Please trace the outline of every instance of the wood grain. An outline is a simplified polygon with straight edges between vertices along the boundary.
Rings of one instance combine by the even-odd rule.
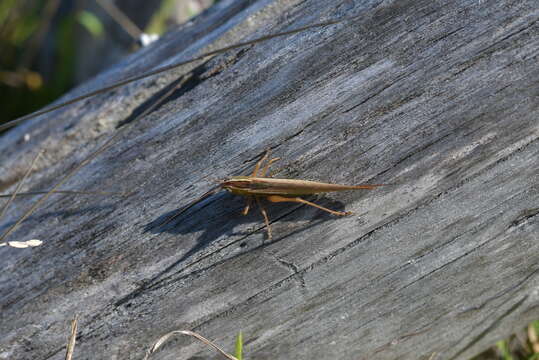
[[[9,240],[43,239],[43,246],[27,250],[0,248],[3,270],[0,276],[1,332],[0,359],[62,359],[71,317],[80,313],[75,359],[141,359],[154,340],[173,329],[192,329],[231,351],[238,330],[244,333],[246,355],[252,359],[429,359],[467,359],[539,316],[539,124],[538,95],[539,13],[533,1],[271,1],[236,1],[228,0],[69,94],[73,96],[131,75],[237,41],[343,16],[361,15],[357,20],[262,43],[119,89],[25,123],[0,137],[0,188],[9,193],[39,149],[48,150],[25,188],[29,190],[49,189],[58,178],[152,103],[160,92],[186,75],[190,78],[164,104],[126,129],[117,143],[69,181],[69,190],[138,191],[126,199],[56,195],[13,234]],[[395,186],[360,192],[355,191],[308,198],[328,207],[356,212],[354,216],[338,218],[309,207],[278,204],[268,207],[275,239],[267,241],[260,214],[240,215],[244,199],[220,192],[163,229],[157,223],[213,186],[216,179],[248,173],[268,146],[282,160],[274,165],[278,176],[348,184],[393,182]],[[180,339],[164,346],[155,359],[218,358],[193,340]],[[30,199],[20,198],[0,226],[3,232],[30,206]]]

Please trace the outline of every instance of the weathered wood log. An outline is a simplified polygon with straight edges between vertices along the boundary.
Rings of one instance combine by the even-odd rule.
[[[69,95],[74,96],[124,77],[244,39],[338,17],[361,15],[355,20],[259,44],[139,82],[27,122],[4,135],[0,141],[2,191],[12,191],[38,149],[48,149],[25,189],[45,190],[113,133],[123,131],[118,142],[70,180],[64,188],[84,190],[138,191],[126,199],[56,195],[7,240],[41,239],[45,244],[33,249],[1,248],[1,357],[12,359],[61,359],[71,317],[81,314],[75,359],[140,359],[155,339],[172,329],[192,329],[230,349],[238,330],[243,330],[246,341],[245,353],[252,359],[422,359],[466,359],[539,316],[539,230],[538,11],[534,1],[272,1],[252,2],[227,0]],[[354,211],[356,215],[339,219],[312,208],[279,204],[268,207],[275,239],[267,241],[261,217],[256,211],[242,218],[243,199],[224,193],[213,197],[163,229],[155,224],[214,185],[214,179],[248,173],[262,152],[269,147],[284,160],[275,166],[279,176],[342,183],[394,183],[378,190],[332,194],[311,199],[329,207]],[[218,358],[193,340],[182,339],[165,345],[155,359]],[[179,78],[184,83],[164,104],[138,120],[134,118]],[[30,200],[21,198],[0,225],[3,232],[30,206]]]

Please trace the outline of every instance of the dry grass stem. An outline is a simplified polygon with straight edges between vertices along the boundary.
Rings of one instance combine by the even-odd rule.
[[[20,194],[19,192],[24,182],[30,174],[40,156],[42,155],[43,151],[39,151],[33,160],[30,166],[26,172],[23,177],[19,182],[13,194],[9,195],[9,199],[3,207],[0,213],[0,221],[10,205],[16,196]],[[4,246],[8,246],[16,248],[25,248],[38,246],[42,244],[42,241],[35,239],[24,241],[0,242],[0,247]],[[4,239],[8,235],[9,229],[5,234],[0,237],[0,241]]]
[[[157,340],[147,352],[144,360],[146,360],[156,351],[167,341],[172,337],[176,335],[185,335],[189,336],[194,337],[205,344],[213,348],[225,357],[230,360],[238,360],[237,358],[227,353],[211,341],[196,333],[188,330],[176,330],[166,334]]]
[[[113,1],[105,0],[96,0],[97,4],[101,6],[109,15],[115,21],[121,26],[124,31],[128,34],[136,41],[140,38],[143,33],[144,32],[140,29],[138,27],[124,12],[115,5]]]
[[[60,190],[53,192],[56,194],[82,195],[91,195],[114,196],[118,196],[125,197],[131,193],[125,193],[109,192],[97,191],[93,192],[89,191],[67,190]],[[19,192],[11,194],[0,194],[0,198],[28,196],[32,196],[44,194],[48,193],[50,191],[33,191],[29,192]]]
[[[78,324],[78,315],[76,314],[74,318],[71,322],[71,332],[67,346],[65,360],[72,360],[73,355],[76,341],[77,330]]]
[[[27,218],[45,201],[54,193],[58,191],[60,187],[79,171],[80,169],[88,164],[100,154],[112,146],[122,133],[126,131],[137,120],[145,116],[159,106],[175,91],[185,83],[191,76],[186,76],[183,80],[160,97],[150,106],[129,123],[116,131],[116,133],[110,137],[96,150],[85,158],[63,177],[56,185],[37,201],[34,204],[24,215],[19,218],[17,222],[10,227],[0,238],[0,243],[8,236]]]
[[[35,164],[41,155],[42,155],[43,151],[39,151],[35,157],[34,158],[30,166],[24,175],[22,179],[18,183],[14,193],[10,195],[6,195],[10,197],[0,212],[0,220],[2,219],[9,206],[20,191],[22,185],[27,178],[29,176],[35,165]]]

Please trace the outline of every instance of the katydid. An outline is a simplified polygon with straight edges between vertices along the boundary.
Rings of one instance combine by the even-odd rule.
[[[285,202],[293,202],[300,203],[314,207],[334,215],[341,216],[351,215],[353,212],[345,212],[332,210],[311,202],[299,197],[301,195],[310,195],[320,193],[338,191],[364,189],[373,189],[384,184],[377,184],[347,185],[325,183],[313,181],[294,179],[285,179],[266,177],[270,165],[281,158],[275,158],[268,160],[270,155],[269,149],[264,155],[256,164],[254,170],[250,176],[234,176],[224,180],[216,187],[212,189],[185,207],[165,221],[162,225],[165,225],[196,204],[219,191],[225,189],[233,194],[240,195],[247,197],[247,203],[241,214],[247,215],[254,199],[258,206],[264,219],[269,240],[272,240],[272,234],[269,217],[265,208],[260,200],[265,199],[272,203]],[[261,168],[265,161],[266,162],[262,169]]]

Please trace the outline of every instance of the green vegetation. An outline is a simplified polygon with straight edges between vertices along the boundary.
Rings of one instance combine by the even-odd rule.
[[[85,10],[83,10],[78,13],[77,19],[80,24],[90,33],[95,37],[102,37],[104,34],[104,28],[102,23],[98,17],[92,13]]]
[[[235,356],[238,360],[242,360],[243,356],[243,336],[241,331],[240,331],[237,336],[236,340],[235,351]]]
[[[472,360],[539,360],[539,321],[534,321],[526,327],[526,331],[520,334],[515,334],[504,340],[498,342],[493,346],[481,354],[473,358]]]
[[[100,20],[93,14],[72,9],[59,14],[59,1],[33,0],[4,0],[0,6],[0,51],[3,55],[0,59],[0,96],[2,100],[2,111],[0,115],[0,123],[18,117],[42,107],[54,100],[73,86],[73,76],[75,60],[75,29],[82,23],[85,28],[99,34]]]
[[[0,115],[0,124],[27,114],[45,106],[63,94],[75,85],[75,73],[78,51],[76,46],[82,33],[88,33],[94,38],[104,41],[115,41],[106,37],[106,29],[100,16],[80,6],[80,3],[61,0],[1,0],[0,5],[0,86],[0,96],[2,100],[2,111]],[[176,23],[179,19],[171,19],[173,7],[182,4],[181,11],[183,21],[197,14],[214,2],[210,0],[161,0],[161,7],[153,16],[145,33],[163,34],[170,25]]]

